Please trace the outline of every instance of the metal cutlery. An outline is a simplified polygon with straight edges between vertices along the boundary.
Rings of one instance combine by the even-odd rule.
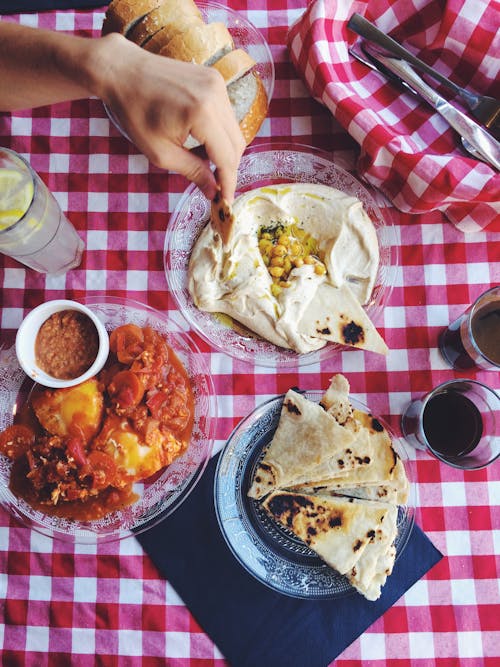
[[[430,104],[461,136],[463,146],[474,158],[486,161],[500,171],[500,144],[480,125],[444,99],[422,80],[407,63],[398,58],[381,56],[377,53],[376,58],[372,51],[368,51],[369,45],[362,42],[361,47],[351,46],[349,52],[360,61],[388,77],[401,83],[409,90]]]
[[[471,115],[489,130],[495,138],[500,139],[500,102],[492,97],[473,93],[457,85],[426,63],[415,56],[392,38],[384,33],[360,14],[354,13],[348,22],[348,27],[369,42],[375,44],[384,51],[377,52],[382,55],[395,56],[404,60],[417,69],[425,73],[445,86],[461,99],[469,110]]]

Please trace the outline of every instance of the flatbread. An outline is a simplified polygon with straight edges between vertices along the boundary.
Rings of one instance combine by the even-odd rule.
[[[291,389],[286,395],[275,435],[256,473],[248,496],[259,499],[266,496],[261,505],[273,518],[291,531],[314,551],[330,566],[345,576],[355,589],[369,600],[377,600],[395,562],[398,506],[408,501],[409,483],[402,461],[393,447],[389,433],[373,415],[353,408],[349,399],[350,383],[341,373],[331,378],[329,387],[317,405]]]
[[[387,578],[392,572],[396,554],[394,543],[397,533],[397,507],[392,506],[388,511],[382,522],[376,529],[374,535],[353,567],[346,575],[349,582],[368,599],[373,601],[380,597],[381,589]]]
[[[290,530],[329,565],[341,574],[345,574],[351,571],[372,539],[376,536],[390,510],[390,506],[356,499],[339,498],[324,496],[299,494],[278,490],[269,495],[263,503],[263,507],[277,521]]]
[[[331,378],[329,387],[322,398],[320,403],[336,420],[341,425],[345,424],[350,417],[352,417],[353,411],[349,398],[350,386],[346,377],[341,374],[337,374]]]
[[[341,461],[346,461],[349,456],[348,451],[355,439],[354,433],[340,425],[319,405],[309,400],[295,390],[289,390],[285,396],[277,429],[271,442],[262,460],[257,469],[248,496],[258,499],[276,488],[287,486],[299,476],[308,476],[308,472],[335,456]]]
[[[377,419],[370,414],[356,409],[353,412],[353,418],[367,430],[373,447],[373,453],[371,465],[343,472],[322,482],[329,485],[338,485],[338,487],[369,486],[387,486],[397,489],[397,499],[399,504],[406,504],[408,497],[409,485],[402,461],[393,447],[390,436]]]
[[[357,498],[367,500],[383,502],[398,505],[398,488],[385,485],[377,485],[361,487],[347,487],[332,483],[330,484],[310,484],[301,484],[288,488],[296,492],[302,493],[349,497]]]
[[[350,430],[355,436],[352,443],[341,451],[337,449],[334,455],[329,457],[322,463],[299,475],[290,481],[290,485],[295,485],[313,481],[326,479],[343,473],[346,471],[368,466],[371,464],[373,453],[372,444],[368,432],[364,429],[358,427]]]
[[[233,233],[235,221],[231,205],[222,196],[220,189],[219,188],[211,204],[211,223],[213,228],[220,236],[224,247],[228,247],[231,241]]]
[[[297,329],[299,333],[332,342],[352,346],[386,355],[388,351],[387,345],[378,332],[354,294],[346,283],[336,287],[326,282],[319,285],[314,297],[305,310],[297,325]]]

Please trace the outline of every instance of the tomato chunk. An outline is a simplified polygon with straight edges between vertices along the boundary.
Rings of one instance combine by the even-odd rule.
[[[115,484],[117,476],[117,468],[111,456],[101,451],[95,450],[90,452],[87,458],[91,469],[91,473],[93,476],[93,488],[102,489]]]
[[[35,442],[35,434],[33,430],[27,426],[20,424],[14,424],[3,431],[0,435],[0,451],[10,459],[15,460],[19,458],[27,452]]]
[[[131,363],[144,351],[144,337],[143,330],[138,326],[134,324],[128,324],[115,328],[110,335],[110,349],[117,357],[120,362],[127,364]]]
[[[132,371],[124,370],[117,373],[113,378],[108,387],[108,393],[113,404],[119,408],[125,409],[137,406],[140,402],[144,394],[144,387],[136,374]]]

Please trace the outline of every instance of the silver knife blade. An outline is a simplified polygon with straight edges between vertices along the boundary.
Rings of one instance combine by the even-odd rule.
[[[392,74],[403,82],[436,110],[448,123],[454,129],[458,132],[465,142],[469,144],[490,164],[500,171],[500,143],[493,137],[480,125],[442,97],[417,74],[407,62],[397,58],[382,55],[378,52],[374,53],[368,43],[363,43],[362,48],[374,63],[379,63]]]

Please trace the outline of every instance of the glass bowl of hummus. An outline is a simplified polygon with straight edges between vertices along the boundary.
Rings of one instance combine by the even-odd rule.
[[[309,297],[312,282],[308,273],[294,285],[292,305],[278,297],[281,309],[279,326],[272,320],[278,306],[265,296],[273,286],[267,277],[265,267],[261,269],[262,281],[257,283],[252,274],[245,286],[241,280],[236,294],[219,282],[222,272],[231,278],[244,268],[249,272],[260,263],[256,234],[246,233],[244,228],[265,229],[264,224],[274,224],[276,218],[284,215],[290,223],[309,217],[312,236],[324,236],[323,245],[331,257],[324,262],[342,290],[356,293],[358,315],[363,315],[377,340],[375,351],[387,352],[385,343],[376,331],[392,289],[398,260],[396,238],[391,220],[383,210],[385,202],[377,192],[370,191],[355,176],[333,163],[328,154],[308,146],[262,144],[248,150],[242,158],[238,172],[235,211],[240,199],[253,206],[253,191],[265,192],[266,208],[259,200],[254,218],[239,216],[240,225],[234,233],[238,250],[237,259],[224,250],[213,252],[209,242],[200,252],[200,240],[207,234],[211,204],[196,186],[189,185],[170,218],[165,239],[164,264],[168,286],[182,313],[194,330],[214,348],[240,360],[268,367],[300,367],[318,363],[348,348],[339,342],[305,336],[296,330],[296,306]],[[329,218],[335,219],[336,238],[329,238]],[[281,202],[285,199],[296,203],[283,213]],[[219,296],[214,305],[198,306],[209,302],[214,292]],[[324,204],[332,192],[332,211]],[[315,229],[315,210],[320,221]],[[227,295],[227,303],[222,303],[221,294]]]
[[[203,356],[192,336],[167,315],[136,301],[116,297],[88,296],[82,301],[109,333],[110,353],[105,366],[98,375],[72,387],[48,388],[35,383],[20,366],[14,347],[0,351],[0,502],[20,522],[49,537],[89,544],[119,540],[148,529],[176,510],[198,483],[212,454],[217,416],[217,401],[211,377]]]

